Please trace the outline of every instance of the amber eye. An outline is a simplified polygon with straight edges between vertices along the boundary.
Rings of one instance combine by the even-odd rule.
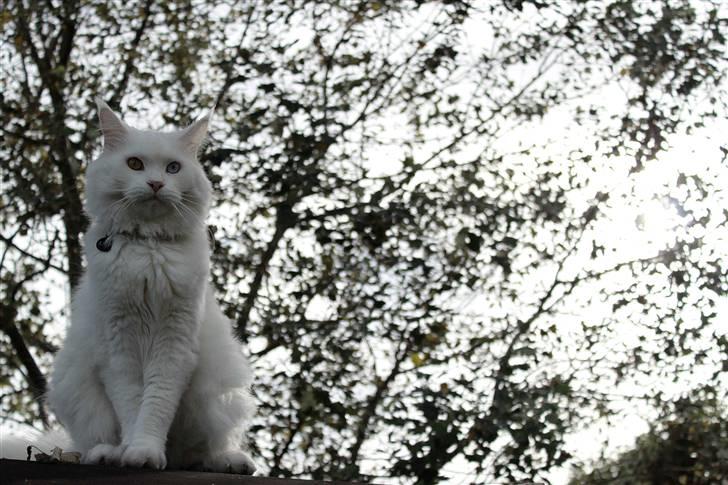
[[[143,163],[139,158],[135,157],[130,157],[132,158],[127,159],[127,163],[128,167],[132,169],[132,170],[139,171],[144,169],[144,165]]]
[[[180,171],[181,167],[180,163],[176,161],[172,161],[167,165],[166,170],[167,173],[174,174]]]

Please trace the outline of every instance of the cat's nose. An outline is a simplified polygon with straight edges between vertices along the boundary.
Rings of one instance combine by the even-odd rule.
[[[164,185],[165,184],[161,181],[148,181],[147,183],[152,189],[154,193],[157,193]]]

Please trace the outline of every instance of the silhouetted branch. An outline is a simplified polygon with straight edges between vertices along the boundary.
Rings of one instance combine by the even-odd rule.
[[[39,414],[44,425],[48,425],[48,418],[44,406],[44,396],[47,386],[47,382],[35,359],[29,350],[25,341],[15,322],[17,315],[16,296],[22,285],[48,270],[58,236],[58,231],[49,247],[48,255],[42,267],[24,276],[19,280],[13,283],[0,306],[0,328],[8,337],[18,359],[26,370],[26,376],[30,390],[39,408]]]
[[[286,231],[295,225],[297,221],[296,216],[289,205],[284,203],[277,207],[275,231],[265,250],[257,267],[246,298],[244,302],[236,323],[236,333],[242,341],[247,341],[247,325],[249,317],[259,292],[270,262],[278,247]]]
[[[135,61],[138,55],[138,48],[145,32],[150,18],[151,8],[153,3],[151,0],[147,0],[142,7],[140,14],[141,20],[139,25],[135,31],[134,36],[130,44],[124,64],[122,77],[109,98],[108,103],[112,106],[118,106],[125,92],[132,73],[136,68]]]
[[[362,413],[355,431],[355,441],[348,453],[350,465],[357,464],[361,447],[366,439],[367,435],[367,431],[379,405],[390,385],[399,374],[401,365],[407,356],[409,345],[405,344],[396,352],[394,363],[392,369],[388,374],[386,378],[382,380],[378,380],[374,394],[369,399],[366,407]],[[346,478],[351,479],[356,477],[352,475]]]

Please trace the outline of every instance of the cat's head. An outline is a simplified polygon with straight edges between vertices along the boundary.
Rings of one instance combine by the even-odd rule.
[[[203,227],[210,203],[211,185],[197,159],[197,154],[206,136],[209,116],[205,116],[184,129],[170,132],[149,131],[132,128],[122,121],[103,101],[97,100],[100,124],[104,142],[103,153],[88,166],[86,188],[87,210],[94,221],[106,227],[108,231],[133,231],[150,236],[157,235],[172,236],[182,234],[194,227]]]

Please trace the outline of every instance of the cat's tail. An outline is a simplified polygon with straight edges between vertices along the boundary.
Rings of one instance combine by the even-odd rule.
[[[23,460],[28,459],[28,447],[31,446],[31,453],[33,456],[38,453],[51,454],[54,448],[60,448],[64,451],[70,450],[71,446],[71,440],[67,433],[62,429],[44,431],[40,431],[30,427],[26,427],[10,430],[4,427],[0,429],[0,458]]]

